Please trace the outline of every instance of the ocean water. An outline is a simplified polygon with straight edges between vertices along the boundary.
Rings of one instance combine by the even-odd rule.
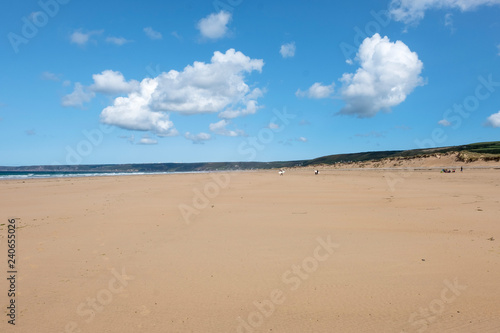
[[[0,172],[0,180],[7,179],[26,179],[49,178],[56,178],[79,177],[86,177],[109,176],[122,176],[145,175],[167,174],[184,173],[201,173],[197,171],[195,172],[102,172],[98,173],[92,172]]]

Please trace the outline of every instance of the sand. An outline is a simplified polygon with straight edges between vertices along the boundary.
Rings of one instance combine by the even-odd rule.
[[[462,173],[444,174],[434,171],[398,171],[376,170],[348,171],[324,169],[317,177],[309,170],[288,170],[282,178],[274,171],[203,174],[186,174],[0,181],[1,204],[0,237],[0,300],[2,311],[0,332],[366,332],[500,332],[500,170],[466,170]],[[9,218],[16,218],[16,326],[8,324],[7,224]]]

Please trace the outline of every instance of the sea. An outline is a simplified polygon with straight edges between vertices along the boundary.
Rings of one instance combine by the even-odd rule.
[[[188,173],[204,173],[204,171],[176,172],[98,172],[100,173],[92,172],[63,172],[59,171],[49,172],[45,171],[41,172],[4,172],[0,171],[0,180],[11,179],[29,179],[52,178],[58,178],[81,177],[90,177],[113,176],[123,176],[146,175],[175,174]]]

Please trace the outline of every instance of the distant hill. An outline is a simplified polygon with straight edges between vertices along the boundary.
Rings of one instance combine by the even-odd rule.
[[[457,162],[472,162],[478,160],[491,160],[500,161],[500,141],[495,141],[457,146],[423,149],[367,152],[329,155],[309,160],[263,162],[211,162],[189,163],[159,163],[137,164],[113,164],[91,165],[67,165],[4,167],[0,166],[0,173],[31,172],[35,173],[58,172],[98,173],[119,172],[182,172],[205,171],[246,170],[266,169],[300,167],[323,165],[350,164],[356,162],[378,161],[385,159],[396,159],[400,160],[427,157],[439,154],[457,153]]]

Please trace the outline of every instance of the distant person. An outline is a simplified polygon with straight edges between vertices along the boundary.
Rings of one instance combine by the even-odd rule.
[[[463,166],[461,166],[460,171],[463,172]]]
[[[315,175],[318,175],[319,174],[319,170],[315,170]]]

